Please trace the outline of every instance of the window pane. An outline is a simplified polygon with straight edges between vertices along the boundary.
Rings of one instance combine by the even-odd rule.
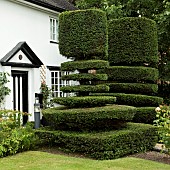
[[[55,72],[55,77],[58,77],[58,72]]]
[[[55,84],[58,84],[58,78],[55,78]]]
[[[54,79],[52,77],[52,82],[50,83],[54,84]]]
[[[66,81],[61,79],[61,76],[64,75],[68,75],[69,73],[70,72],[52,71],[51,74],[51,87],[53,91],[53,97],[66,97],[70,95],[70,93],[66,93],[68,94],[62,92],[60,89],[60,87],[70,85],[70,82],[72,81]]]
[[[58,91],[58,85],[55,86],[55,91]]]

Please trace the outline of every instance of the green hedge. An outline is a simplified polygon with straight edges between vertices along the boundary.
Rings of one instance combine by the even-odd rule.
[[[81,97],[69,97],[65,98],[67,97],[54,98],[53,101],[55,103],[59,103],[57,104],[68,106],[66,107],[77,108],[82,108],[99,106],[103,106],[107,104],[112,104],[116,102],[116,98],[111,96],[86,96]]]
[[[135,17],[137,18],[132,18],[125,17],[127,18],[123,18],[110,21],[108,24],[109,50],[109,61],[111,65],[113,65],[119,63],[133,64],[134,63],[158,63],[159,60],[158,55],[158,49],[157,30],[155,21],[145,18]]]
[[[156,118],[156,113],[155,108],[157,107],[138,107],[135,109],[137,109],[136,113],[133,119],[133,122],[140,123],[154,124],[153,123],[153,122]]]
[[[64,71],[68,71],[83,70],[98,69],[104,69],[109,67],[109,65],[108,61],[100,60],[87,60],[85,61],[72,61],[61,63],[61,70]]]
[[[124,126],[126,121],[130,121],[133,119],[135,112],[136,114],[136,109],[135,107],[127,106],[111,105],[107,105],[109,106],[90,108],[86,108],[58,110],[59,109],[52,108],[44,110],[43,111],[42,113],[45,119],[50,125],[53,129],[67,130],[86,131],[92,131],[97,130],[97,131],[101,130],[112,129],[117,129],[121,127],[122,125]]]
[[[39,137],[45,146],[50,145],[61,148],[69,152],[78,152],[86,155],[93,158],[102,160],[107,159],[112,159],[122,157],[130,154],[142,152],[145,152],[149,150],[152,150],[156,143],[158,139],[157,138],[157,130],[154,126],[143,124],[136,124],[128,123],[128,124],[127,128],[118,131],[98,132],[97,133],[93,132],[89,133],[85,132],[79,133],[74,132],[54,131],[41,130],[37,130],[36,133]]]
[[[122,105],[128,105],[138,107],[150,107],[154,106],[156,107],[163,103],[163,98],[154,96],[143,95],[133,94],[116,93],[94,93],[90,95],[98,96],[96,95],[100,96],[115,96],[116,98],[116,103]]]
[[[109,86],[103,85],[78,85],[74,86],[66,86],[59,88],[62,90],[60,91],[67,92],[108,92],[109,90]]]
[[[159,73],[158,69],[146,67],[139,67],[121,66],[113,66],[106,69],[100,70],[99,69],[98,73],[104,73],[108,75],[108,80],[123,81],[134,82],[149,81],[153,82],[157,80],[159,75]]]
[[[62,79],[65,80],[72,80],[76,81],[85,80],[90,80],[94,81],[101,80],[107,80],[108,78],[107,74],[96,74],[86,73],[82,73],[80,74],[74,74],[66,75],[62,76]]]
[[[95,9],[87,9],[89,10],[84,10],[68,11],[64,12],[59,15],[59,47],[60,53],[68,58],[73,58],[76,60],[84,60],[91,59],[91,56],[96,56],[98,59],[107,60],[108,54],[108,39],[107,24],[107,20],[105,12]]]
[[[135,83],[106,83],[107,87],[108,85],[110,89],[109,92],[114,93],[126,93],[141,94],[148,94],[153,95],[151,94],[156,94],[158,90],[158,85],[156,84],[151,84]]]

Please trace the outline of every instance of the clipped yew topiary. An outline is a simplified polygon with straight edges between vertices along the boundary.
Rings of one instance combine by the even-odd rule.
[[[126,126],[126,122],[128,121],[132,121],[136,111],[136,107],[126,106],[113,105],[109,105],[107,106],[100,107],[86,108],[76,108],[59,110],[55,108],[51,109],[47,109],[43,111],[43,114],[50,123],[50,125],[53,129],[57,130],[62,129],[60,130],[65,130],[86,131],[92,131],[92,132],[101,130],[118,129],[121,127]]]
[[[106,81],[108,77],[111,79],[106,73],[109,65],[108,61],[104,61],[107,57],[107,48],[108,44],[107,39],[107,26],[105,13],[99,10],[93,9],[88,10],[82,10],[61,13],[59,17],[59,45],[60,53],[68,58],[73,60],[61,64],[61,70],[66,71],[76,71],[76,73],[63,76],[63,80],[71,80],[78,81],[79,85],[69,87],[62,87],[63,92],[75,92],[75,97],[59,98],[54,98],[53,101],[63,106],[59,108],[51,108],[43,111],[43,115],[50,126],[48,129],[37,131],[37,136],[38,134],[45,145],[49,144],[71,152],[79,152],[81,153],[97,159],[111,159],[120,157],[129,154],[149,150],[154,146],[157,140],[156,128],[149,125],[140,125],[128,122],[133,120],[134,116],[136,113],[136,107],[123,105],[119,105],[113,104],[118,100],[114,96],[91,96],[92,93],[109,93],[109,84],[104,84],[103,81]],[[139,72],[140,78],[136,78],[136,82],[141,81],[145,81],[154,82],[157,78],[158,71],[154,68],[137,67],[130,70],[133,70],[130,76],[133,77],[136,72]],[[120,72],[121,69],[118,71],[115,76],[119,77],[123,77]],[[151,98],[151,103],[158,102]],[[150,77],[150,73],[154,73],[154,76]],[[107,70],[105,71],[98,71],[102,69]],[[136,97],[138,102],[141,99]],[[154,88],[150,87],[154,90],[151,90],[155,92]]]
[[[158,69],[149,67],[137,66],[112,66],[105,69],[98,71],[101,73],[107,73],[108,75],[108,80],[116,81],[133,82],[152,82],[154,84],[155,81],[158,80],[159,73]]]
[[[94,9],[93,10],[89,9],[90,10],[81,10],[65,12],[60,14],[59,23],[59,47],[60,53],[68,58],[73,58],[77,60],[98,59],[102,59],[107,60],[108,54],[107,56],[108,50],[108,45],[107,40],[108,42],[107,29],[107,20],[106,16],[104,12],[100,10]]]
[[[107,73],[109,82],[107,84],[110,88],[109,93],[105,94],[112,96],[112,95],[117,97],[117,104],[124,104],[133,106],[138,107],[142,107],[146,108],[151,107],[156,107],[163,103],[163,99],[156,96],[157,94],[158,87],[156,83],[158,79],[159,73],[157,68],[158,62],[158,44],[156,24],[154,21],[146,18],[136,17],[138,18],[125,18],[109,21],[108,25],[109,57],[108,56],[111,67],[100,70],[99,73]],[[154,119],[153,112],[156,116],[156,114],[153,110],[149,113],[150,109],[141,109],[140,114],[135,115],[134,121],[136,122],[153,123],[150,121]],[[104,95],[103,93],[98,95]],[[141,113],[143,110],[143,114]]]
[[[109,21],[108,26],[108,33],[109,41],[108,45],[109,49],[108,51],[109,55],[109,59],[110,65],[116,65],[114,64],[123,65],[142,65],[145,63],[150,64],[157,63],[158,61],[158,45],[157,32],[156,23],[152,20],[145,18],[136,17],[136,18],[130,17],[132,18],[125,18]]]
[[[158,97],[156,96],[152,96],[137,94],[133,94],[117,93],[94,93],[90,95],[107,96],[115,96],[116,98],[116,103],[119,104],[124,105],[128,105],[138,107],[147,107],[151,106],[154,107],[154,106],[156,107],[163,103],[163,98]]]
[[[85,60],[81,61],[82,60],[78,61],[75,61],[65,62],[61,64],[61,70],[64,71],[70,71],[81,70],[79,71],[86,69],[86,70],[95,69],[93,70],[98,69],[104,69],[108,67],[109,67],[109,65],[108,61],[100,60]]]
[[[153,95],[157,93],[158,89],[158,85],[156,84],[140,83],[109,83],[105,84],[108,85],[110,89],[110,91],[119,93],[123,93],[130,94],[130,93],[137,94],[142,94]]]
[[[136,113],[133,119],[133,122],[140,123],[154,124],[153,123],[153,121],[156,120],[155,107],[138,107],[136,111]]]
[[[111,96],[87,96],[79,97],[75,96],[77,97],[70,97],[64,98],[66,97],[60,98],[55,98],[54,97],[53,102],[57,103],[61,105],[64,105],[70,108],[85,108],[101,106],[105,106],[107,104],[114,104],[116,102],[116,98]]]
[[[121,130],[103,131],[95,132],[74,132],[70,133],[70,131],[58,131],[40,130],[36,132],[36,133],[44,144],[46,146],[50,145],[70,152],[80,153],[93,158],[102,160],[119,158],[126,155],[141,152],[145,152],[154,148],[152,147],[156,144],[157,138],[156,133],[156,129],[154,126],[143,124],[138,124],[128,123],[126,128],[122,128]]]

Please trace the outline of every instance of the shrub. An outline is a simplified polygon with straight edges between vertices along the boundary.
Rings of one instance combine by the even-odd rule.
[[[112,104],[116,102],[116,98],[115,97],[107,96],[86,96],[81,97],[72,97],[64,98],[66,97],[60,98],[62,97],[58,98],[54,98],[53,100],[56,104],[57,103],[61,105],[64,105],[68,107],[75,108],[77,107],[78,108],[95,107],[96,106],[103,106],[107,104]]]
[[[105,85],[108,85],[110,89],[109,91],[115,93],[129,93],[133,94],[131,93],[136,94],[148,94],[153,95],[157,93],[158,89],[158,85],[156,84],[152,84],[136,83],[108,83]]]
[[[91,133],[84,132],[80,133],[63,131],[55,131],[37,130],[36,133],[39,137],[43,141],[46,146],[50,140],[50,144],[56,147],[59,147],[70,152],[77,152],[85,154],[89,156],[90,157],[97,159],[112,159],[121,157],[129,154],[141,152],[146,152],[144,151],[150,150],[154,147],[157,141],[157,129],[154,127],[150,125],[142,124],[136,124],[128,123],[128,124],[127,128],[118,131],[100,132],[89,132]]]
[[[158,106],[155,110],[157,112],[156,117],[156,119],[154,121],[154,125],[158,127],[159,128],[158,132],[160,140],[159,142],[163,143],[165,146],[165,147],[168,151],[170,154],[170,106],[162,105],[161,104],[159,108]]]
[[[156,118],[156,114],[155,107],[137,107],[136,109],[136,113],[133,119],[133,122],[140,123],[153,124],[153,122]]]
[[[107,80],[108,78],[107,74],[96,74],[86,73],[83,73],[79,74],[71,74],[62,76],[62,80],[72,80],[76,81],[87,80],[92,81],[103,80]]]
[[[90,60],[92,56],[96,56],[95,58],[107,60],[108,51],[108,47],[107,24],[107,20],[105,12],[95,9],[87,9],[89,10],[84,10],[70,11],[64,12],[59,15],[59,47],[60,53],[68,58],[73,58],[76,60],[86,60],[90,58]]]
[[[17,111],[11,110],[0,110],[0,127],[2,130],[6,128],[8,128],[12,129],[16,127],[20,127],[22,124],[22,119],[23,115],[29,116],[29,114],[24,112]]]
[[[0,136],[0,157],[2,157],[15,154],[19,152],[20,152],[32,149],[36,146],[37,142],[37,139],[34,132],[31,127],[27,126],[26,127],[22,127],[20,126],[21,122],[20,123],[21,119],[22,116],[18,115],[15,114],[18,114],[14,111],[2,111],[1,109],[0,129],[1,127]]]
[[[113,66],[106,69],[100,70],[99,69],[98,73],[106,73],[108,76],[108,80],[130,82],[134,82],[132,83],[139,82],[147,81],[150,82],[155,82],[158,78],[159,73],[157,69],[153,68],[145,67],[139,67],[121,66]]]
[[[109,86],[103,85],[95,85],[97,86],[91,85],[79,85],[75,86],[69,86],[61,87],[61,90],[64,92],[108,92],[109,90]]]
[[[64,71],[68,71],[83,70],[98,69],[103,69],[109,67],[109,65],[108,61],[100,60],[87,60],[85,61],[72,61],[61,63],[61,70]]]
[[[104,130],[112,128],[116,129],[122,127],[121,123],[123,123],[123,127],[126,121],[128,121],[132,120],[134,115],[136,112],[136,108],[129,106],[110,105],[110,106],[101,107],[89,108],[72,109],[60,110],[54,108],[43,110],[43,116],[45,117],[46,121],[50,123],[50,126],[54,129],[71,130],[82,131],[86,130],[91,131],[95,130],[99,131],[100,130]]]
[[[20,127],[18,128],[12,129],[11,132],[5,133],[4,131],[0,132],[2,134],[6,134],[2,137],[1,135],[0,144],[0,157],[2,157],[15,154],[19,152],[22,152],[27,150],[34,149],[35,146],[37,142],[37,138],[36,138],[33,130],[27,127],[26,128]]]
[[[115,96],[116,98],[116,103],[122,105],[127,105],[139,107],[154,107],[158,106],[163,103],[163,98],[160,97],[152,96],[133,94],[116,93],[94,93],[90,95],[92,95],[97,96],[95,95],[102,96]]]
[[[109,35],[108,33],[109,41],[109,61],[111,65],[118,64],[116,63],[121,63],[127,65],[131,64],[132,65],[135,63],[158,63],[158,46],[157,33],[157,29],[155,21],[145,18],[135,17],[137,18],[130,18],[126,17],[126,18],[117,19],[115,20],[109,21],[108,25],[108,29]]]

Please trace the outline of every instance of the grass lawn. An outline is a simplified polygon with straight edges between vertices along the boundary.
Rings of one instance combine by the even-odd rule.
[[[100,161],[81,158],[77,158],[68,156],[52,154],[44,152],[34,151],[29,151],[12,156],[3,158],[0,158],[0,170],[53,170],[170,170],[170,165],[155,162],[141,159],[133,158],[124,158],[113,160]]]

